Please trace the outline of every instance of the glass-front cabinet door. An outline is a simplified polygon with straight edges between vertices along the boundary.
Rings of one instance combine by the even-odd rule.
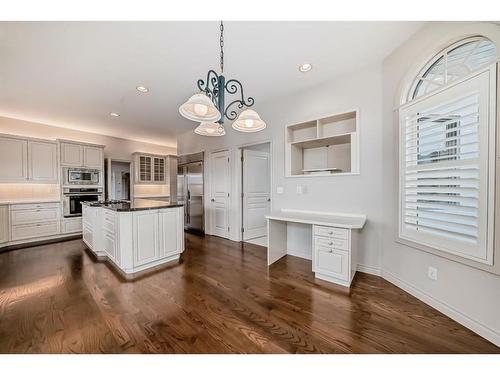
[[[154,170],[153,177],[153,181],[156,182],[165,182],[165,158],[161,157],[153,157]]]
[[[139,181],[142,182],[151,182],[152,180],[152,158],[149,156],[140,156],[139,159]]]

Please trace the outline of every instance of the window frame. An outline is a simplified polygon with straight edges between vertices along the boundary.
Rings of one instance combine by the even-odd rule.
[[[466,44],[477,41],[488,41],[494,44],[489,38],[479,35],[462,38],[442,49],[423,65],[416,73],[412,78],[409,88],[404,97],[403,105],[426,97],[438,91],[446,88],[456,82],[466,79],[477,72],[485,69],[498,62],[499,57],[497,45],[495,47],[497,54],[496,58],[491,63],[471,72],[464,76],[450,82],[445,82],[441,85],[435,83],[435,85],[440,87],[416,98],[414,98],[415,92],[421,83],[425,79],[424,75],[428,72],[431,67],[442,58],[445,66],[444,77],[446,81],[447,73],[447,57],[449,52]]]
[[[399,151],[398,176],[398,204],[397,227],[398,229],[396,241],[415,248],[456,260],[462,263],[469,261],[486,265],[493,265],[494,239],[495,200],[496,136],[497,108],[497,62],[495,61],[490,65],[477,70],[462,78],[455,80],[448,84],[440,88],[408,102],[399,108],[398,125],[398,131],[399,135],[398,144]],[[404,192],[403,181],[405,177],[405,155],[406,149],[403,145],[404,137],[402,117],[402,113],[408,108],[435,95],[439,94],[478,76],[486,72],[489,74],[488,114],[487,167],[487,184],[486,205],[488,209],[487,214],[486,232],[487,244],[487,255],[485,260],[469,256],[460,252],[453,252],[448,249],[444,249],[434,244],[430,244],[407,237],[402,234],[403,217],[402,196]],[[450,49],[461,43],[460,42],[450,45]],[[434,58],[428,65],[434,63]]]

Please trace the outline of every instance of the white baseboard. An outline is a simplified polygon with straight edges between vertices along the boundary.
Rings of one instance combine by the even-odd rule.
[[[357,267],[357,271],[373,275],[380,276],[382,275],[382,272],[380,268],[366,265],[358,264]]]
[[[297,257],[308,260],[312,260],[312,252],[306,252],[294,250],[287,249],[287,255],[289,255]]]
[[[481,323],[466,315],[447,304],[431,296],[420,289],[409,284],[390,272],[384,270],[382,273],[382,277],[393,284],[434,308],[454,320],[473,331],[479,335],[495,344],[495,345],[500,346],[500,333],[495,331]]]

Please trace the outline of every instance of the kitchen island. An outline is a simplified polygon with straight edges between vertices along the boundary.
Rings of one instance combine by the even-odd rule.
[[[184,250],[184,228],[183,224],[184,212],[183,205],[173,201],[160,201],[145,199],[135,199],[129,202],[123,201],[99,202],[83,202],[82,207],[82,222],[83,240],[91,251],[101,260],[108,260],[125,278],[133,278],[138,273],[169,262],[177,261]]]

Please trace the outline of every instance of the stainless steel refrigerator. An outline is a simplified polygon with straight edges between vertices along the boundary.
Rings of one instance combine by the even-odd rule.
[[[184,204],[184,214],[185,212],[184,223],[185,229],[204,233],[204,206],[203,159],[203,153],[198,154],[180,156],[179,159],[177,178],[177,199]]]

